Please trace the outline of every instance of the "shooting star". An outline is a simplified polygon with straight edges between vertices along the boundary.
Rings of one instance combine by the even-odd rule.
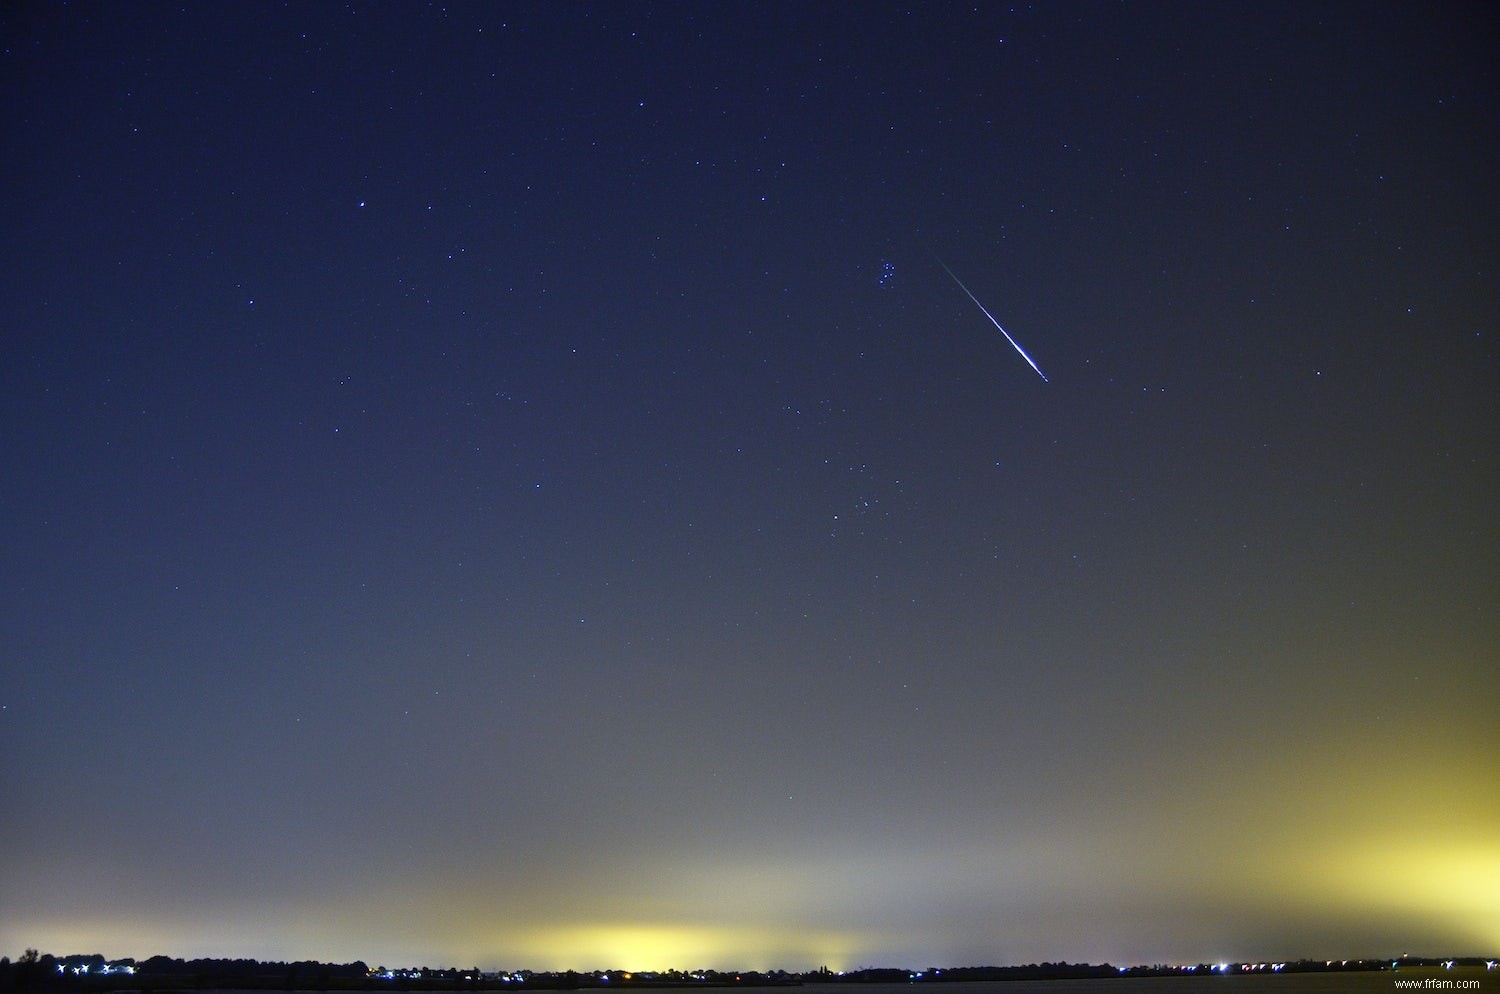
[[[1050,382],[1035,362],[974,295],[968,289],[942,259],[934,254],[934,257],[948,274],[994,325],[1018,353],[1045,382]]]

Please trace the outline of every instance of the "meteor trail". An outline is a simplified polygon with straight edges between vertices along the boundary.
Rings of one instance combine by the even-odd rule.
[[[974,295],[968,289],[942,259],[934,254],[934,257],[948,274],[994,325],[1021,356],[1045,382],[1050,382],[1035,362]]]

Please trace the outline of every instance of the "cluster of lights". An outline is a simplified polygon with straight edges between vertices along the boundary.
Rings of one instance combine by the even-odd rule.
[[[133,975],[136,971],[135,966],[130,964],[105,963],[96,970],[91,970],[87,963],[70,966],[64,963],[58,963],[56,969],[59,974],[65,974],[70,973],[77,976],[88,975],[109,975],[118,974]]]
[[[1154,973],[1162,973],[1168,971],[1175,971],[1179,973],[1196,973],[1203,964],[1157,964],[1149,967],[1143,966],[1124,966],[1117,968],[1119,973],[1123,974],[1136,970],[1148,970]],[[1217,972],[1227,972],[1232,968],[1231,964],[1221,963],[1209,968]],[[1278,964],[1278,969],[1286,964]]]
[[[1158,972],[1168,970],[1174,970],[1180,973],[1195,973],[1198,969],[1198,965],[1194,964],[1177,964],[1170,966],[1154,966],[1149,969]],[[1121,974],[1125,974],[1133,970],[1144,969],[1140,967],[1122,966],[1117,968],[1117,972]],[[1223,969],[1223,964],[1215,969]]]
[[[481,973],[476,976],[472,973],[463,973],[463,979],[470,982],[481,980],[510,984],[525,984],[531,977],[531,971],[522,970],[513,972]],[[367,971],[369,979],[386,981],[422,979],[425,975],[421,969],[394,969],[379,967]],[[596,981],[605,985],[614,981],[653,980],[659,976],[654,973],[636,973],[624,971],[601,971],[596,976]],[[696,982],[704,982],[709,979],[704,973],[685,974],[685,979]]]

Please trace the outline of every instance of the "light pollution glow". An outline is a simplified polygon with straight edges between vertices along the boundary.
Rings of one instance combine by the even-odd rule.
[[[1394,955],[1457,936],[1469,946],[1444,953],[1489,955],[1500,945],[1500,803],[1481,774],[1494,765],[1490,735],[1476,735],[1471,748],[1432,747],[1408,714],[1403,733],[1359,754],[1340,747],[1357,737],[1327,722],[1319,740],[1275,744],[1231,767],[1208,756],[1204,768],[1160,789],[1129,783],[1102,823],[1062,807],[1038,823],[956,818],[942,831],[877,841],[823,834],[787,846],[746,836],[730,847],[700,848],[689,839],[666,845],[595,846],[590,861],[531,865],[497,855],[490,868],[461,872],[416,864],[382,874],[376,866],[360,889],[332,895],[313,884],[281,883],[242,903],[196,901],[168,879],[111,868],[24,868],[13,882],[44,897],[23,921],[0,912],[4,933],[23,946],[119,956],[179,954],[363,960],[373,965],[477,965],[487,969],[845,969],[876,964],[913,967],[1083,959],[1116,963]],[[87,891],[117,913],[70,914],[69,894]],[[1460,702],[1447,717],[1482,730],[1487,719],[1477,702]]]
[[[636,846],[577,865],[548,864],[531,871],[503,858],[490,870],[464,873],[408,867],[334,898],[310,886],[270,891],[244,905],[199,903],[149,879],[100,869],[82,875],[46,874],[66,892],[89,888],[119,914],[69,915],[66,893],[54,892],[57,908],[36,907],[23,923],[5,915],[5,933],[25,946],[119,956],[179,954],[354,960],[390,965],[477,965],[487,969],[843,969],[873,965],[916,967],[1070,959],[1119,962],[1393,955],[1454,935],[1473,945],[1450,953],[1485,955],[1500,947],[1500,803],[1476,774],[1494,764],[1483,735],[1467,750],[1424,748],[1419,721],[1373,756],[1339,751],[1340,731],[1329,727],[1324,740],[1268,748],[1221,782],[1193,775],[1171,790],[1134,789],[1135,801],[1113,806],[1108,824],[1071,816],[1056,824],[953,825],[945,832],[880,844],[835,836],[788,847],[746,839],[733,850]],[[1463,704],[1450,717],[1484,727],[1482,708]],[[1354,950],[1338,943],[1341,933],[1370,943]]]
[[[482,877],[440,888],[384,887],[348,904],[305,904],[302,911],[228,912],[176,921],[146,912],[123,920],[37,920],[21,941],[46,948],[99,951],[111,956],[152,954],[182,942],[229,957],[363,959],[373,965],[477,965],[486,969],[844,969],[874,965],[917,967],[1068,958],[1126,963],[1159,958],[1187,961],[1398,954],[1407,948],[1334,949],[1325,922],[1342,921],[1374,942],[1423,942],[1442,935],[1468,936],[1475,954],[1500,946],[1500,843],[1485,835],[1486,805],[1454,803],[1441,832],[1406,818],[1375,836],[1345,835],[1332,823],[1298,842],[1273,828],[1276,816],[1226,808],[1212,846],[1173,844],[1202,837],[1209,826],[1172,815],[1142,823],[1138,849],[1122,853],[1101,836],[1036,837],[1002,852],[926,847],[711,864],[684,853],[654,859],[601,880],[602,889],[576,907],[560,896],[511,892],[489,895]],[[1171,955],[1127,937],[1117,924],[1147,914],[1173,922],[1156,933]],[[1264,929],[1246,940],[1214,922],[1215,910],[1232,903]],[[1374,798],[1354,819],[1375,820],[1386,800]],[[1146,879],[1161,884],[1150,900],[1138,898]],[[1278,932],[1276,922],[1301,924]],[[931,901],[941,892],[943,913]]]

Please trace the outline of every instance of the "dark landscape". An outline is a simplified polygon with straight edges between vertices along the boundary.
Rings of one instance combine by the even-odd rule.
[[[1291,974],[1344,974],[1464,968],[1496,969],[1497,961],[1480,958],[1438,958],[1405,956],[1389,959],[1132,966],[1050,963],[1000,967],[928,968],[921,970],[870,968],[835,973],[826,969],[807,972],[693,970],[631,971],[611,970],[546,972],[414,967],[400,968],[372,967],[364,963],[266,962],[244,959],[175,959],[159,955],[142,960],[107,960],[100,955],[54,957],[29,950],[16,961],[0,958],[0,990],[64,992],[230,990],[345,991],[579,990],[641,989],[865,985],[930,985],[1043,981]]]

